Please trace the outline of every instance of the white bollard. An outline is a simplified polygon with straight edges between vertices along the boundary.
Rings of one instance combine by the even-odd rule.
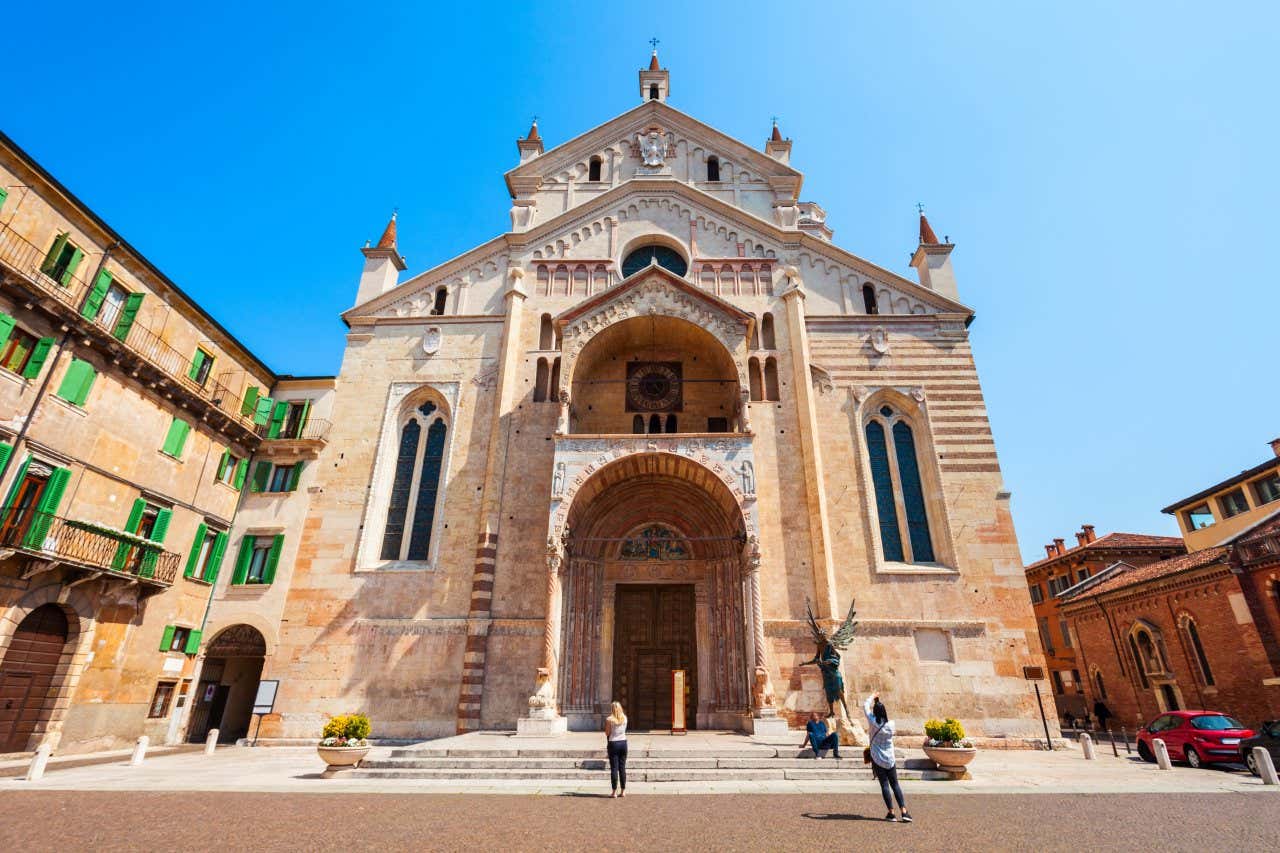
[[[1079,738],[1085,760],[1096,760],[1093,741],[1089,734],[1085,733],[1081,733]]]
[[[129,766],[138,766],[143,763],[149,742],[149,737],[145,735],[138,737],[135,747],[129,762]]]
[[[29,766],[26,776],[26,781],[35,781],[42,778],[52,751],[51,744],[44,743],[38,747]]]
[[[204,749],[204,755],[213,755],[217,745],[219,734],[219,730],[215,728],[210,730],[207,736]]]
[[[1158,768],[1164,770],[1172,770],[1172,764],[1165,742],[1161,739],[1157,738],[1153,740],[1153,745],[1156,757]]]
[[[1267,749],[1261,746],[1255,746],[1252,751],[1260,777],[1265,785],[1280,785],[1280,779],[1273,761]]]

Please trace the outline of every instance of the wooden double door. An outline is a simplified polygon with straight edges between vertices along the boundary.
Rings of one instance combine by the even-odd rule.
[[[19,625],[0,661],[0,753],[26,751],[38,724],[47,720],[52,708],[50,697],[59,663],[68,637],[68,622],[61,608],[47,603],[28,614]]]
[[[616,587],[613,677],[613,697],[623,703],[632,730],[670,729],[672,721],[672,670],[686,670],[686,726],[695,727],[697,700],[696,600],[694,586],[689,584],[666,584],[652,585],[620,584]]]

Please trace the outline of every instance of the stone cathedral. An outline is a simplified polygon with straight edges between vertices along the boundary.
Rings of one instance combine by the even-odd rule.
[[[548,151],[535,124],[517,143],[520,161],[507,174],[511,230],[404,282],[394,219],[366,256],[334,398],[331,437],[319,457],[296,558],[276,580],[288,584],[262,676],[281,680],[276,712],[263,725],[263,736],[314,738],[327,714],[363,709],[381,737],[426,738],[485,728],[540,733],[599,728],[612,700],[622,701],[636,730],[672,726],[673,672],[681,669],[688,728],[767,731],[827,707],[806,610],[832,631],[856,600],[858,627],[842,661],[850,705],[879,690],[904,731],[918,731],[929,717],[955,716],[979,736],[1032,737],[1041,721],[1022,666],[1041,663],[1017,543],[967,331],[974,314],[959,298],[949,242],[938,240],[922,214],[911,280],[837,247],[823,207],[800,199],[803,176],[791,163],[792,145],[775,124],[761,151],[725,135],[669,105],[670,77],[655,55],[639,76],[639,105]]]

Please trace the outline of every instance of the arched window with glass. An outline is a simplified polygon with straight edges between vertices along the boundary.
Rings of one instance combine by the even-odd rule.
[[[444,413],[435,402],[428,400],[409,410],[400,422],[394,461],[393,479],[380,552],[381,559],[391,561],[425,561],[429,559],[447,444],[448,422]]]
[[[932,564],[937,562],[914,428],[901,410],[885,403],[875,409],[864,425],[864,434],[878,519],[878,528],[884,559],[889,562]]]
[[[1201,683],[1208,687],[1215,686],[1215,680],[1195,620],[1189,615],[1184,615],[1181,620],[1182,628],[1191,656],[1196,664]]]

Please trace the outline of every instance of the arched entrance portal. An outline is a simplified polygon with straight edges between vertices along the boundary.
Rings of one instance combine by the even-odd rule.
[[[261,632],[249,625],[236,624],[220,632],[209,645],[196,694],[189,733],[189,742],[203,742],[211,729],[219,729],[219,743],[231,743],[248,735],[252,708],[265,660],[266,644]]]
[[[567,520],[559,681],[560,706],[571,728],[597,728],[613,699],[624,703],[634,729],[662,729],[671,727],[671,671],[679,668],[687,672],[686,715],[691,728],[740,728],[749,709],[748,609],[744,603],[743,551],[746,538],[742,513],[732,493],[718,477],[688,457],[658,453],[626,455],[598,471],[577,490]]]
[[[68,637],[69,627],[67,619],[61,608],[54,604],[45,604],[31,611],[19,624],[0,662],[0,753],[27,751],[33,735],[48,723],[54,704],[52,693],[58,669]]]

